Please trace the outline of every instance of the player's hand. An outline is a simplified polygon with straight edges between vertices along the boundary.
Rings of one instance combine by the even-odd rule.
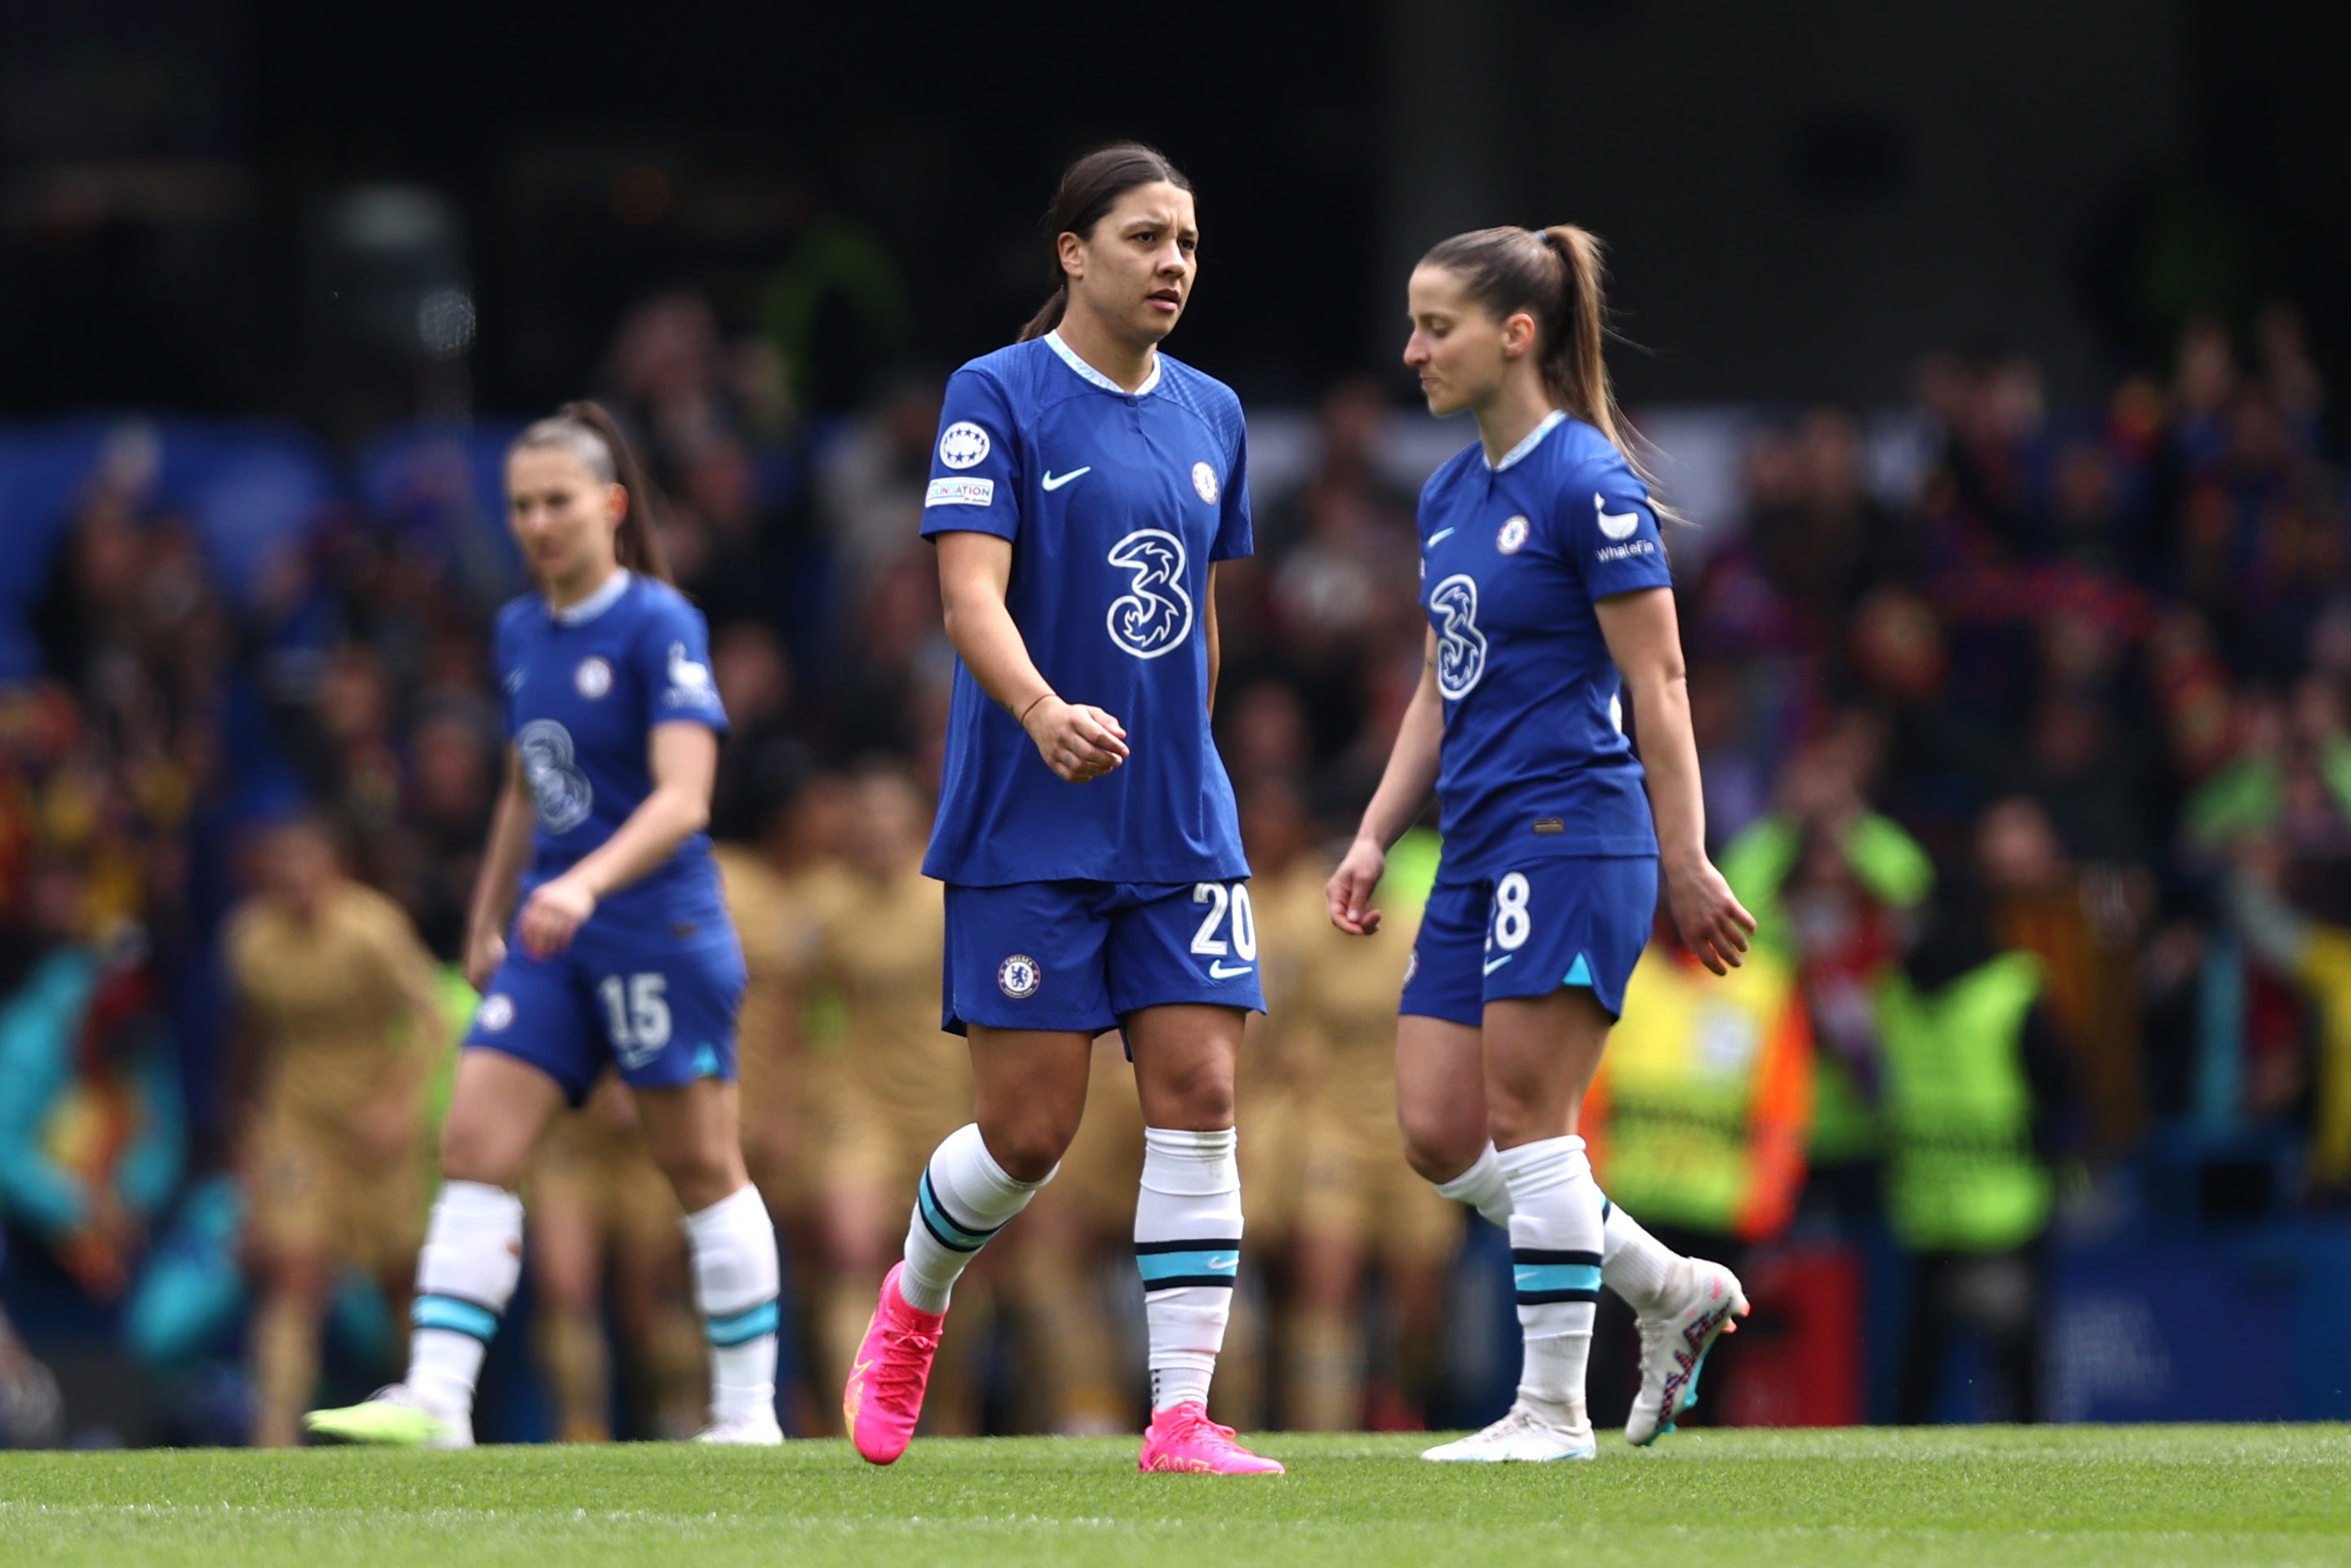
[[[1383,915],[1368,904],[1384,871],[1385,852],[1370,839],[1356,838],[1325,887],[1331,923],[1350,935],[1368,936],[1377,931]]]
[[[492,977],[507,957],[507,946],[504,936],[493,928],[470,934],[466,942],[464,959],[464,974],[468,984],[476,993],[485,992]]]
[[[1082,783],[1104,775],[1120,765],[1129,754],[1123,727],[1109,713],[1088,705],[1073,705],[1050,695],[1035,702],[1022,724],[1053,774],[1069,783]]]
[[[1742,965],[1750,936],[1756,928],[1756,919],[1743,907],[1713,864],[1701,856],[1681,866],[1665,871],[1668,915],[1682,945],[1713,972],[1721,976]]]
[[[597,905],[597,896],[579,879],[568,873],[554,878],[537,888],[527,902],[517,929],[526,951],[535,958],[543,958],[564,951],[578,930],[592,915]]]

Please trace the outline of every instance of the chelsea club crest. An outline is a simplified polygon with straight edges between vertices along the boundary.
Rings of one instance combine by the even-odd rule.
[[[1015,954],[1006,957],[999,966],[998,978],[999,988],[1009,999],[1023,1000],[1036,994],[1041,985],[1041,969],[1035,958],[1024,954]]]

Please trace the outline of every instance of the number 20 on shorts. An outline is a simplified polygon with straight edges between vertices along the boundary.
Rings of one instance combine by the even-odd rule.
[[[1258,941],[1249,891],[1245,883],[1235,883],[1228,888],[1218,883],[1205,882],[1196,884],[1192,902],[1207,906],[1207,913],[1202,920],[1189,946],[1192,954],[1220,957],[1229,952],[1243,961],[1254,962],[1258,956]],[[1230,943],[1217,934],[1221,926],[1228,932]]]

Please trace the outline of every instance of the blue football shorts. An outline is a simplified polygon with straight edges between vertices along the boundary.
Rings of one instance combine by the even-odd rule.
[[[1403,988],[1399,1012],[1479,1027],[1486,1001],[1542,996],[1565,987],[1586,987],[1612,1018],[1621,1015],[1625,988],[1652,934],[1657,904],[1658,873],[1655,857],[1557,857],[1536,859],[1493,877],[1450,877],[1441,869],[1426,903]]]
[[[508,955],[489,981],[464,1043],[465,1048],[494,1050],[536,1066],[558,1082],[572,1106],[583,1103],[609,1064],[633,1088],[670,1089],[701,1077],[734,1080],[737,1071],[736,1025],[747,978],[743,952],[732,928],[682,944],[631,934],[595,932],[590,924],[566,951],[544,959],[531,957],[510,934]]]
[[[1102,1032],[1115,1028],[1127,1013],[1155,1006],[1193,1002],[1263,1011],[1255,917],[1246,880],[1170,884],[1056,881],[980,887],[948,884],[942,1006],[943,1028],[960,1035],[973,1023],[992,1028]]]

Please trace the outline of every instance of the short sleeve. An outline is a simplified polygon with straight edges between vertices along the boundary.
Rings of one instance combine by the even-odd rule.
[[[1557,523],[1564,554],[1583,579],[1593,601],[1617,594],[1671,585],[1671,577],[1656,515],[1643,479],[1621,460],[1581,466],[1559,495]]]
[[[976,531],[1016,540],[1019,523],[1019,457],[1011,409],[1002,388],[993,377],[967,366],[950,378],[943,404],[939,434],[933,455],[921,532],[925,538],[950,531]]]
[[[729,727],[710,668],[706,623],[701,613],[681,599],[664,595],[657,599],[632,653],[648,706],[646,728],[675,721],[700,722],[724,737]]]
[[[1218,530],[1210,552],[1211,561],[1247,557],[1254,555],[1253,528],[1249,497],[1247,464],[1247,434],[1237,415],[1232,456],[1221,496]]]

